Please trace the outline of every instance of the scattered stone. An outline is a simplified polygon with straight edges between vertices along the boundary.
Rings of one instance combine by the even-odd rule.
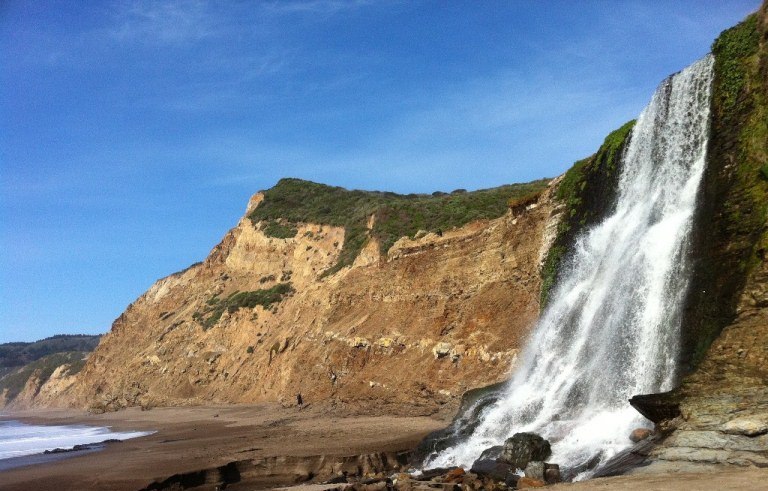
[[[644,428],[637,428],[631,432],[629,437],[632,442],[637,443],[651,436],[652,432],[650,429]]]
[[[527,477],[538,480],[543,481],[545,479],[544,475],[545,467],[544,462],[540,461],[532,461],[527,464],[524,470],[525,477]]]
[[[488,477],[494,480],[504,482],[506,479],[507,475],[514,472],[515,468],[507,463],[489,459],[478,460],[473,463],[470,472],[476,474],[481,477]]]
[[[546,483],[540,480],[534,479],[527,477],[521,477],[517,482],[517,489],[521,489],[537,487],[542,487],[546,486]]]
[[[517,433],[505,441],[501,455],[498,459],[510,465],[516,469],[523,469],[532,461],[545,461],[551,454],[551,447],[549,442],[537,434],[529,433]]]
[[[434,346],[432,351],[435,358],[436,359],[442,358],[448,356],[450,353],[453,346],[449,343],[443,342],[439,342]]]

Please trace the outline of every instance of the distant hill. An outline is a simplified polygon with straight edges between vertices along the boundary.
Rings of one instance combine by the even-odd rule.
[[[53,353],[72,352],[90,352],[98,345],[101,335],[56,335],[34,342],[15,342],[0,344],[0,378],[13,369],[26,365]]]

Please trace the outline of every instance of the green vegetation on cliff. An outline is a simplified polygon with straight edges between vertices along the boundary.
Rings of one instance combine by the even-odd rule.
[[[69,364],[68,374],[71,375],[78,373],[84,365],[84,360],[88,353],[81,351],[70,351],[66,352],[58,352],[44,356],[34,361],[14,370],[0,378],[0,394],[7,390],[5,394],[5,401],[10,401],[16,397],[24,388],[31,376],[36,376],[40,387],[46,382],[57,368],[65,364]]]
[[[751,15],[741,23],[723,32],[713,44],[712,49],[715,59],[712,95],[712,116],[709,155],[702,188],[702,204],[697,212],[693,243],[695,265],[683,323],[683,358],[689,370],[697,366],[716,337],[735,318],[738,301],[755,266],[765,259],[768,243],[768,92],[768,15],[765,4],[759,13]]]
[[[69,351],[90,352],[96,347],[100,339],[100,335],[57,335],[35,342],[17,342],[0,344],[0,376],[14,368],[23,366],[50,354]]]
[[[554,197],[566,207],[563,217],[558,226],[557,236],[549,250],[542,269],[541,306],[546,305],[551,288],[556,282],[565,253],[573,245],[576,235],[588,225],[595,223],[615,205],[615,193],[619,176],[618,167],[623,151],[635,122],[633,119],[609,134],[597,152],[588,158],[577,161],[565,174],[559,184]]]
[[[295,292],[289,283],[280,283],[270,288],[252,291],[240,292],[234,292],[222,300],[217,296],[210,298],[206,303],[206,308],[202,313],[196,312],[193,316],[203,327],[206,330],[214,326],[225,312],[233,313],[244,308],[253,308],[259,305],[266,309],[275,303],[279,303],[285,295]]]
[[[713,105],[722,126],[730,126],[739,133],[732,135],[736,141],[738,150],[733,151],[737,164],[734,168],[733,192],[724,204],[735,233],[755,240],[751,252],[739,265],[741,271],[748,274],[756,264],[764,259],[764,253],[768,245],[765,227],[768,222],[768,185],[764,177],[768,169],[768,48],[764,39],[761,44],[759,19],[756,13],[740,24],[723,32],[713,45],[712,49],[715,56],[715,80]],[[762,28],[765,37],[766,25]]]
[[[282,179],[271,189],[264,191],[265,199],[249,216],[253,223],[266,222],[263,231],[269,235],[287,239],[296,222],[326,224],[345,228],[345,239],[338,263],[324,273],[329,275],[352,263],[369,238],[368,219],[374,215],[374,225],[369,235],[379,240],[382,253],[386,253],[399,238],[406,236],[412,237],[420,230],[436,232],[462,226],[474,220],[498,218],[505,213],[511,201],[542,191],[548,183],[548,179],[471,192],[457,190],[449,194],[436,192],[431,195],[412,194],[406,195],[384,192],[349,190],[297,179]],[[283,232],[277,230],[272,223],[278,223]]]

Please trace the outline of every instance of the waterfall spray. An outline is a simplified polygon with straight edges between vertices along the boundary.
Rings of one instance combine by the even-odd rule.
[[[480,422],[468,438],[428,459],[427,467],[470,466],[483,450],[502,443],[514,433],[525,431],[539,433],[553,443],[552,461],[573,467],[599,456],[601,463],[629,445],[628,435],[633,428],[648,424],[626,402],[632,395],[670,390],[676,376],[682,302],[688,286],[687,248],[699,185],[705,166],[713,59],[710,55],[663,81],[638,119],[621,162],[617,205],[612,215],[579,236],[546,308],[526,348],[520,364],[499,400],[481,413]]]

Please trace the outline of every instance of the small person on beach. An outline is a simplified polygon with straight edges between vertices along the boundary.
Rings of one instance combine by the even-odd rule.
[[[303,399],[301,393],[297,393],[296,397],[297,399],[297,406],[301,409],[303,406]]]

